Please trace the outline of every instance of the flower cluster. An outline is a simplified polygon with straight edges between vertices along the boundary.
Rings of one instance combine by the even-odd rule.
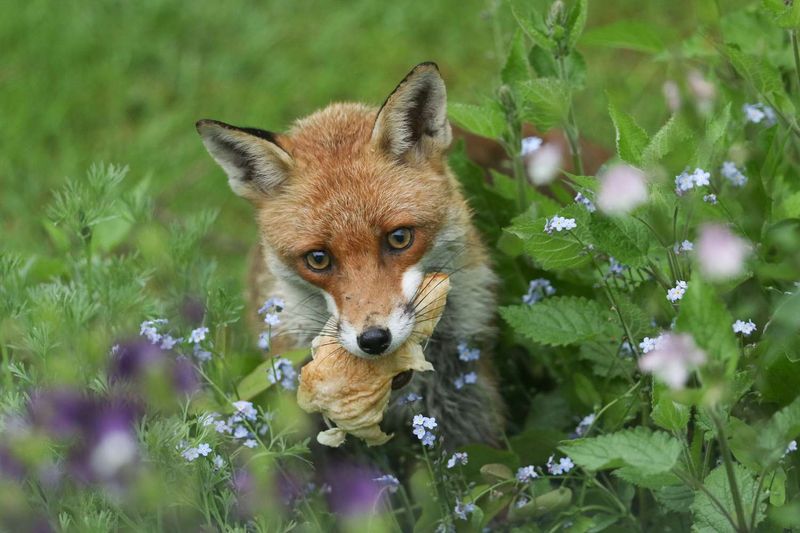
[[[465,342],[460,342],[457,347],[458,355],[460,360],[465,362],[469,362],[476,361],[480,358],[480,349],[476,348],[472,348]]]
[[[210,360],[212,354],[203,348],[203,344],[206,340],[209,329],[206,327],[194,328],[185,339],[181,337],[176,338],[169,334],[161,331],[168,323],[167,319],[161,318],[143,321],[140,326],[140,335],[145,337],[152,344],[158,346],[164,350],[172,350],[176,346],[183,343],[191,344],[192,354],[198,361],[203,362]]]
[[[179,443],[179,449],[181,450],[181,454],[189,463],[201,456],[206,457],[211,453],[212,449],[210,445],[206,443],[202,443],[195,447],[190,447],[184,442]]]
[[[774,109],[762,103],[757,103],[753,104],[744,104],[742,110],[745,116],[745,120],[750,123],[759,124],[763,122],[768,127],[773,125],[777,122],[777,118]]]
[[[757,328],[756,324],[751,320],[745,322],[741,320],[736,320],[732,326],[734,333],[740,333],[745,336],[750,336]]]
[[[465,385],[469,384],[473,384],[477,383],[477,374],[474,370],[469,372],[463,373],[461,374],[453,380],[453,384],[457,390],[461,390]]]
[[[716,205],[718,201],[717,198],[716,194],[711,193],[703,196],[703,201],[710,204],[715,205]]]
[[[737,167],[733,161],[725,161],[720,168],[721,175],[737,187],[742,187],[747,183],[748,179]]]
[[[285,358],[277,356],[271,359],[271,364],[267,369],[267,378],[270,383],[274,384],[279,383],[285,390],[294,390],[297,386],[297,372],[290,361]]]
[[[573,469],[575,465],[572,460],[568,457],[562,457],[558,462],[554,462],[554,456],[550,456],[546,464],[548,472],[552,475],[561,475],[567,473]]]
[[[542,278],[538,278],[530,281],[529,284],[528,291],[522,298],[523,303],[530,305],[534,304],[547,297],[548,296],[552,296],[556,291],[549,280]]]
[[[524,467],[519,468],[516,473],[516,478],[518,482],[523,483],[528,483],[535,479],[539,477],[533,465],[529,465]]]
[[[285,308],[285,303],[282,298],[274,297],[269,297],[258,310],[258,314],[263,316],[263,322],[267,325],[268,329],[260,334],[258,340],[258,346],[265,351],[269,350],[270,346],[270,341],[272,334],[272,328],[280,324],[280,319],[279,315]]]
[[[272,417],[271,413],[264,413],[260,422],[258,411],[250,401],[233,401],[234,412],[226,420],[217,413],[208,413],[203,415],[198,419],[203,428],[212,426],[217,433],[229,436],[246,447],[253,448],[257,447],[258,443],[256,436],[251,429],[252,427],[260,435],[265,435],[269,428],[268,424]]]
[[[436,419],[433,417],[427,417],[421,414],[418,414],[413,417],[412,424],[412,433],[421,441],[424,446],[433,447],[436,440],[436,436],[433,431],[438,426]]]
[[[467,515],[471,514],[475,511],[476,507],[474,503],[465,503],[458,499],[456,499],[456,504],[454,508],[454,513],[459,519],[463,520],[467,520]]]
[[[555,231],[560,232],[564,230],[571,230],[576,228],[577,226],[575,219],[562,217],[556,215],[551,218],[546,220],[544,231],[549,234],[551,234]]]
[[[688,240],[684,240],[680,243],[676,243],[673,247],[674,254],[679,254],[682,252],[686,252],[691,251],[695,248],[692,242]]]
[[[523,157],[527,156],[531,154],[540,148],[543,142],[543,139],[533,136],[522,138],[521,145],[521,154]]]
[[[678,280],[675,287],[672,288],[667,291],[667,299],[673,303],[678,301],[682,299],[688,287],[688,283],[682,280]]]
[[[581,204],[585,207],[588,212],[593,213],[597,210],[594,204],[590,199],[585,197],[582,193],[578,192],[574,198],[574,202]]]
[[[697,187],[707,186],[710,185],[710,173],[700,168],[696,168],[692,173],[685,171],[675,177],[676,193],[680,195],[687,191]]]
[[[450,469],[454,468],[457,465],[468,465],[468,454],[465,452],[456,452],[447,460],[447,468]]]

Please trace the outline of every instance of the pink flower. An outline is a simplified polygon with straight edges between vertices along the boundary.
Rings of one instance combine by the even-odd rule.
[[[740,275],[744,269],[744,262],[752,248],[748,242],[734,234],[724,226],[719,224],[706,224],[700,228],[700,233],[696,246],[699,263],[701,272],[710,280],[723,280]]]
[[[650,351],[639,359],[639,368],[644,372],[651,373],[673,389],[680,389],[684,387],[692,370],[706,362],[706,354],[697,347],[691,335],[685,334],[667,333],[661,337],[655,349]]]
[[[601,182],[597,200],[597,204],[600,210],[607,214],[620,214],[629,212],[648,200],[647,186],[644,175],[640,170],[625,164],[617,164],[608,169],[601,177]]]
[[[546,143],[526,157],[526,164],[528,177],[534,185],[538,186],[547,184],[553,181],[560,169],[562,164],[562,151],[559,145],[552,143]]]

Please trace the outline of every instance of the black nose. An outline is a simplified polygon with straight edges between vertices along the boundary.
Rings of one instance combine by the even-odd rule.
[[[391,334],[388,329],[380,328],[371,328],[368,329],[358,336],[357,341],[360,348],[365,352],[372,355],[378,355],[384,352],[389,346],[391,342]]]

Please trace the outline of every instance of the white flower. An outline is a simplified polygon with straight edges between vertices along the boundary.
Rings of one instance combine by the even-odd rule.
[[[673,303],[682,299],[688,287],[688,282],[681,280],[679,280],[674,288],[669,289],[667,293],[667,299]]]
[[[534,136],[522,138],[521,145],[521,155],[524,157],[534,152],[539,149],[543,142],[542,139]]]
[[[198,454],[204,456],[208,456],[208,455],[212,450],[209,444],[205,443],[201,443],[196,449]]]
[[[539,186],[549,184],[555,179],[562,164],[562,150],[557,144],[550,143],[543,146],[526,158],[526,168],[528,177],[533,184]]]
[[[213,465],[216,470],[222,469],[225,466],[224,459],[218,454],[214,456],[213,461]]]
[[[258,338],[258,347],[263,350],[267,351],[270,347],[270,332],[266,331],[260,334]]]
[[[251,448],[255,448],[258,444],[256,440],[254,439],[248,439],[242,444],[246,447]]]
[[[696,168],[692,174],[692,178],[696,187],[706,186],[710,185],[710,173],[699,168]]]
[[[574,431],[575,435],[579,437],[583,436],[594,423],[596,419],[596,414],[592,413],[583,418],[576,427]]]
[[[547,218],[544,230],[546,233],[550,234],[554,231],[558,231],[575,229],[577,227],[575,219],[569,218],[565,218],[557,215],[548,220]]]
[[[797,441],[796,440],[792,440],[787,446],[786,450],[785,451],[784,456],[789,454],[790,453],[797,451],[798,447]]]
[[[280,323],[280,319],[277,313],[266,313],[264,317],[264,323],[272,327],[276,326]]]
[[[454,468],[457,465],[466,465],[468,462],[468,454],[464,452],[455,452],[449,459],[447,463],[447,468],[450,469]]]
[[[703,201],[707,203],[709,203],[713,205],[717,204],[717,198],[716,194],[710,193],[712,194],[707,194],[703,196]]]
[[[644,372],[652,373],[671,388],[676,389],[683,388],[687,381],[691,371],[706,361],[706,355],[702,350],[698,349],[692,337],[687,334],[666,333],[662,336],[656,348],[645,355],[639,361],[639,367]]]
[[[189,335],[188,342],[193,343],[198,343],[204,340],[209,330],[207,327],[202,327],[193,330]]]
[[[687,191],[694,187],[694,181],[692,176],[685,171],[680,174],[676,176],[675,181],[676,185],[676,189],[679,193]]]
[[[751,320],[745,322],[741,320],[736,320],[732,326],[734,333],[740,333],[746,336],[750,336],[757,328],[756,324]]]
[[[137,445],[136,441],[130,432],[118,429],[104,434],[97,445],[93,448],[89,459],[89,463],[93,471],[100,477],[104,479],[111,478],[126,466],[133,462],[136,458],[137,454]]]
[[[734,162],[730,161],[726,161],[721,165],[720,171],[723,176],[735,186],[740,187],[744,186],[748,180],[746,176],[737,168]]]
[[[573,461],[568,457],[564,457],[560,459],[558,463],[553,462],[554,457],[550,456],[548,460],[546,465],[549,473],[553,475],[560,475],[569,472],[574,466]]]
[[[655,338],[645,337],[639,345],[640,348],[644,354],[648,353],[656,349],[661,341],[664,335],[660,335]]]
[[[575,202],[581,204],[591,213],[595,212],[596,208],[593,202],[589,199],[585,197],[582,193],[578,192],[574,198]]]
[[[617,164],[610,168],[600,177],[601,181],[597,199],[597,207],[606,214],[620,214],[629,212],[647,201],[648,195],[647,186],[644,174],[639,169],[623,164]]]
[[[710,280],[723,280],[738,276],[743,272],[745,259],[751,250],[751,246],[746,241],[735,235],[723,225],[715,224],[706,224],[700,228],[700,233],[697,242],[697,255],[701,272]]]
[[[185,449],[181,454],[187,461],[191,462],[199,457],[199,453],[197,448],[191,447]]]
[[[523,483],[527,483],[539,477],[533,465],[529,465],[524,467],[519,468],[516,473],[516,478],[518,482]]]

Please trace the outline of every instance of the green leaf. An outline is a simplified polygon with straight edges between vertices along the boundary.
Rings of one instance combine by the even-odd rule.
[[[646,265],[648,261],[647,256],[650,244],[650,235],[642,222],[626,215],[608,217],[594,212],[591,218],[590,228],[593,239],[598,248],[616,259],[623,264],[634,267],[640,267]]]
[[[522,120],[533,123],[540,131],[547,131],[564,120],[569,110],[571,94],[571,89],[566,82],[555,78],[539,78],[514,85],[521,102],[521,109],[520,113]]]
[[[800,28],[800,3],[796,2],[787,2],[784,0],[762,0],[762,7],[773,16],[775,21],[779,27],[789,29],[796,29]]]
[[[650,489],[656,489],[671,486],[679,486],[682,482],[676,475],[669,472],[663,472],[655,474],[645,474],[635,467],[625,466],[613,471],[613,475],[633,485]]]
[[[574,5],[569,14],[566,25],[568,31],[567,46],[570,50],[574,49],[583,32],[587,18],[588,8],[588,0],[578,0]]]
[[[506,62],[501,72],[501,78],[504,83],[509,85],[520,82],[524,82],[530,78],[529,65],[526,57],[527,53],[521,32],[517,31],[512,40]]]
[[[613,48],[626,49],[649,53],[658,53],[664,51],[665,47],[663,42],[654,30],[652,24],[643,22],[622,20],[604,26],[591,29],[584,34],[581,40],[582,44],[604,46]]]
[[[479,106],[470,104],[452,103],[448,105],[448,112],[451,119],[469,131],[482,136],[492,138],[500,138],[505,131],[506,127],[505,116],[502,110],[497,103],[488,101],[483,105]]]
[[[272,357],[261,363],[240,381],[237,390],[240,400],[250,400],[274,385],[267,380],[267,373],[272,364]],[[296,366],[309,356],[309,350],[305,348],[282,353],[281,356],[289,360]]]
[[[692,503],[694,498],[694,493],[691,488],[685,485],[674,485],[670,486],[657,487],[653,494],[658,503],[668,510],[680,513],[685,513]]]
[[[530,9],[530,3],[523,0],[511,1],[511,12],[519,27],[536,45],[548,50],[552,50],[556,43],[547,34],[537,11]]]
[[[642,163],[647,166],[658,163],[665,156],[671,152],[683,141],[692,137],[691,131],[685,123],[674,114],[669,120],[651,139],[642,154]]]
[[[612,468],[628,467],[628,473],[646,476],[669,472],[675,465],[681,452],[681,443],[666,433],[658,431],[654,432],[643,426],[593,438],[577,439],[564,444],[559,448],[578,465],[588,470],[594,471]]]
[[[544,270],[557,270],[575,268],[587,264],[590,259],[579,239],[584,243],[588,242],[591,236],[587,228],[588,214],[582,206],[572,205],[560,210],[560,215],[566,218],[575,218],[577,227],[573,230],[548,233],[544,231],[546,221],[545,217],[534,219],[526,215],[515,218],[511,226],[505,230],[525,240],[524,251],[532,257]]]
[[[763,465],[771,465],[781,459],[785,453],[786,448],[790,441],[800,436],[800,397],[798,397],[792,403],[775,413],[766,424],[758,429],[756,442],[761,460]]]
[[[617,109],[613,103],[609,102],[609,113],[615,128],[616,133],[616,137],[615,141],[618,154],[622,159],[634,165],[639,165],[641,161],[643,152],[649,141],[649,136],[635,121],[631,116]]]
[[[654,422],[661,427],[670,431],[678,433],[682,433],[686,430],[690,417],[690,407],[674,401],[670,396],[668,389],[662,385],[656,384],[653,394],[653,409],[651,415]]]
[[[736,367],[739,353],[739,348],[735,335],[732,330],[733,318],[712,286],[702,281],[696,274],[688,283],[688,288],[680,303],[680,307],[676,325],[678,331],[691,333],[697,345],[706,352],[710,360],[725,362],[728,371],[731,376]]]
[[[777,94],[784,94],[784,88],[780,73],[776,68],[759,57],[744,53],[735,45],[729,45],[725,47],[725,52],[734,68],[741,76],[749,81],[760,92],[766,95]]]
[[[691,509],[694,519],[693,530],[700,533],[727,532],[732,530],[731,523],[706,493],[697,491]],[[738,464],[733,464],[734,478],[736,483],[746,511],[746,519],[749,520],[753,504],[758,499],[756,515],[756,526],[765,518],[765,506],[761,503],[767,495],[763,491],[757,495],[758,484],[753,474],[744,467]],[[704,481],[704,487],[721,505],[727,514],[736,522],[736,513],[732,494],[724,465],[720,465],[709,474]]]
[[[531,305],[508,306],[500,308],[500,314],[517,332],[536,342],[543,344],[557,346],[604,338],[610,335],[615,326],[610,311],[595,301],[580,297],[552,297]]]

